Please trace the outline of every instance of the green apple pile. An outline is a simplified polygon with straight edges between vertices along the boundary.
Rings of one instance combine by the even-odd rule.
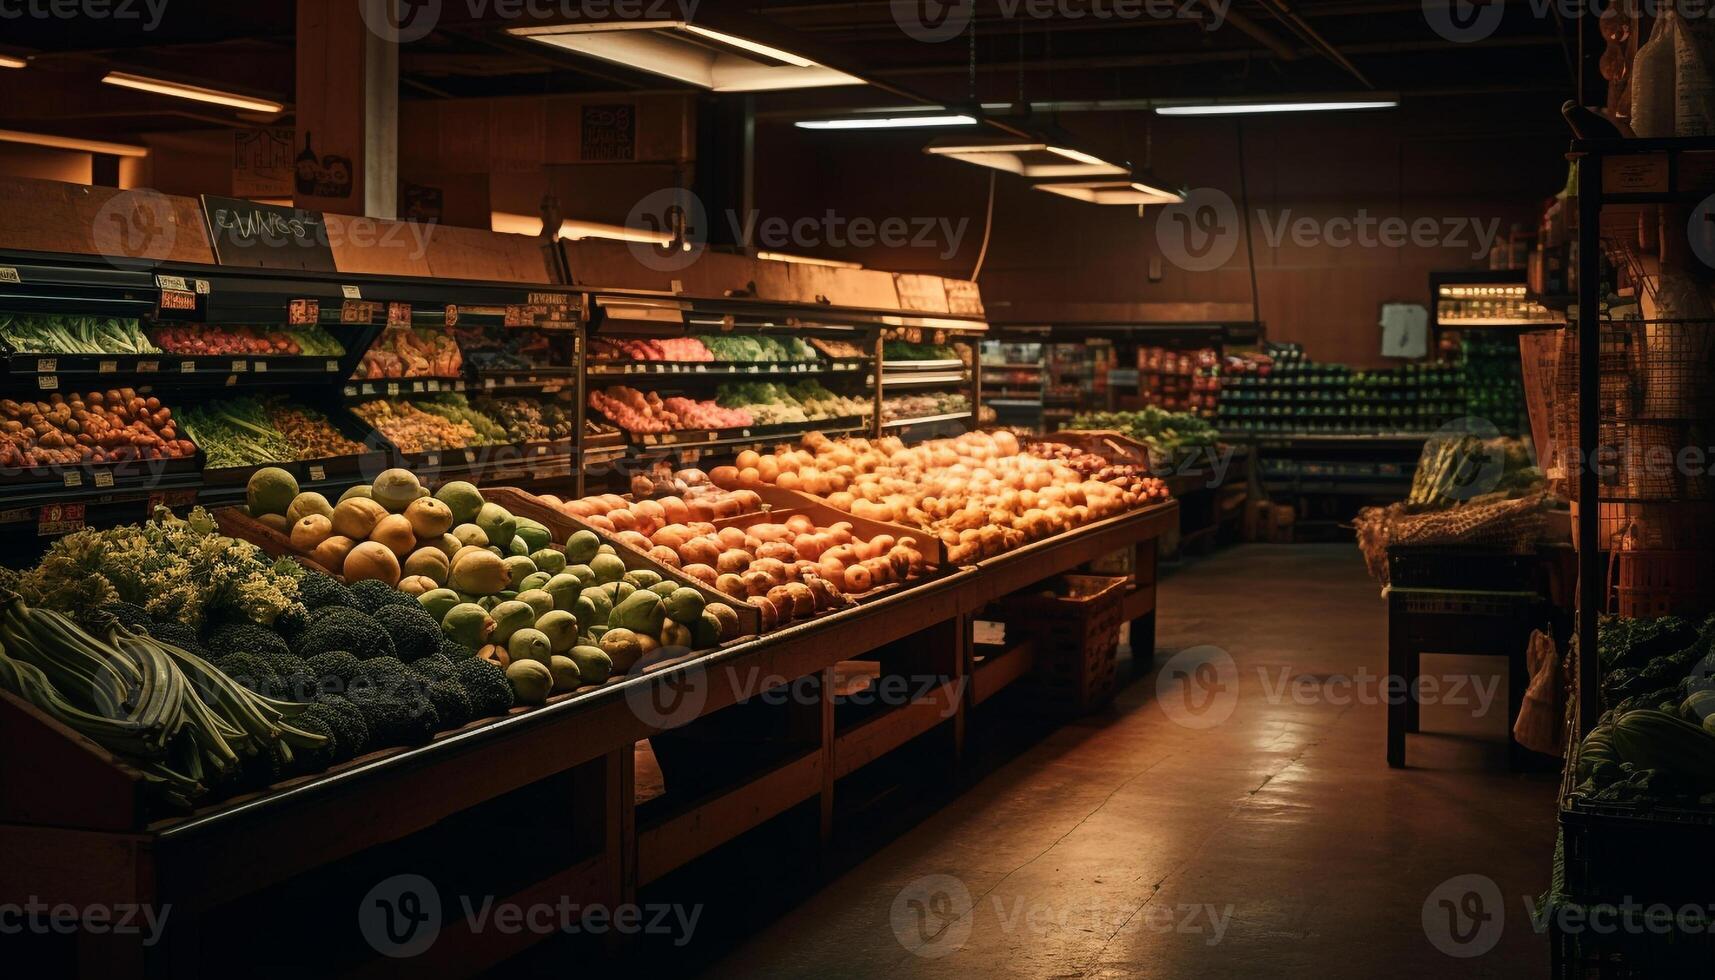
[[[487,540],[467,543],[453,559],[446,583],[418,593],[419,602],[442,624],[443,633],[505,668],[521,703],[541,703],[549,694],[606,681],[611,674],[628,672],[640,659],[662,648],[705,649],[737,636],[741,626],[736,611],[726,604],[707,602],[699,590],[666,580],[650,569],[628,570],[614,549],[588,530],[574,532],[561,549],[541,545],[545,528],[527,519],[484,512],[497,506],[484,502],[475,517]]]

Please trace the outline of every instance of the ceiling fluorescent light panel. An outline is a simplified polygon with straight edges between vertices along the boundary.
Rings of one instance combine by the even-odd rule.
[[[811,88],[863,84],[863,80],[792,52],[745,37],[677,20],[583,23],[509,29],[508,33],[596,59],[717,92],[741,92]]]

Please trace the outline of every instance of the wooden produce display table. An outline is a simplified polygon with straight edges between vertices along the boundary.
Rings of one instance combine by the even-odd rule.
[[[793,806],[819,799],[823,840],[831,833],[835,781],[922,734],[945,726],[948,766],[959,759],[967,710],[1021,672],[998,662],[984,668],[985,684],[970,684],[970,616],[987,602],[1128,546],[1151,557],[1127,599],[1136,645],[1153,642],[1154,540],[1178,522],[1178,505],[1170,500],[1032,544],[973,566],[957,568],[855,607],[628,677],[564,700],[442,734],[426,746],[385,750],[184,816],[142,824],[134,776],[90,743],[0,692],[0,737],[8,748],[0,764],[0,903],[34,901],[83,907],[145,903],[173,908],[161,942],[146,948],[135,937],[77,935],[79,972],[111,976],[192,976],[216,972],[202,951],[198,925],[227,905],[307,875],[330,875],[364,853],[435,832],[438,824],[480,811],[507,825],[522,793],[552,801],[552,817],[563,831],[552,861],[531,864],[527,876],[501,876],[500,901],[618,905],[632,901],[636,889]],[[788,685],[812,694],[790,699],[798,742],[778,763],[638,822],[634,764],[635,744]],[[892,644],[907,648],[934,681],[900,703],[847,723],[838,718],[833,690],[835,664]],[[540,934],[473,930],[453,916],[419,965],[440,976],[473,974],[511,957]],[[407,962],[373,956],[329,972],[383,972]],[[328,922],[348,921],[346,908],[331,908]],[[45,794],[55,797],[51,807],[31,806]]]

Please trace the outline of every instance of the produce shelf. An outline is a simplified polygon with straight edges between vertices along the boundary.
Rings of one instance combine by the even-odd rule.
[[[852,375],[869,368],[869,362],[861,360],[841,360],[837,361],[746,363],[722,362],[592,362],[586,365],[585,375],[592,378],[620,377],[638,381],[660,378],[681,381],[702,377],[725,380],[735,378]]]
[[[426,378],[373,379],[346,382],[343,391],[347,398],[380,397],[397,397],[403,395],[445,392],[466,392],[470,385],[464,377]]]
[[[1029,672],[1035,664],[1034,640],[1026,639],[1015,644],[1004,647],[973,647],[973,668],[970,684],[970,697],[972,705],[983,703],[1007,686]],[[1127,616],[1128,620],[1137,616]]]
[[[924,371],[965,371],[967,366],[962,360],[956,358],[923,360],[883,360],[883,373],[891,371],[919,372]]]
[[[831,435],[868,430],[870,426],[865,418],[859,415],[838,418],[766,425],[755,425],[746,428],[714,430],[700,429],[661,433],[626,434],[631,445],[647,449],[671,448],[684,450],[707,449],[800,438],[812,430]]]
[[[969,411],[962,411],[937,415],[889,420],[882,423],[882,428],[901,428],[938,422],[970,419],[973,414]]]
[[[888,374],[884,368],[882,383],[884,388],[957,384],[966,384],[970,380],[968,374],[961,372],[949,372],[911,373],[895,375]]]

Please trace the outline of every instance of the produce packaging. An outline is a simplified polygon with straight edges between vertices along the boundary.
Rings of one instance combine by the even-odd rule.
[[[393,326],[385,329],[366,352],[353,375],[356,380],[421,377],[453,378],[460,375],[463,365],[463,356],[453,335],[445,330]]]
[[[15,351],[33,353],[79,354],[144,354],[161,352],[144,334],[136,318],[124,318],[46,314],[0,314],[0,338]]]

